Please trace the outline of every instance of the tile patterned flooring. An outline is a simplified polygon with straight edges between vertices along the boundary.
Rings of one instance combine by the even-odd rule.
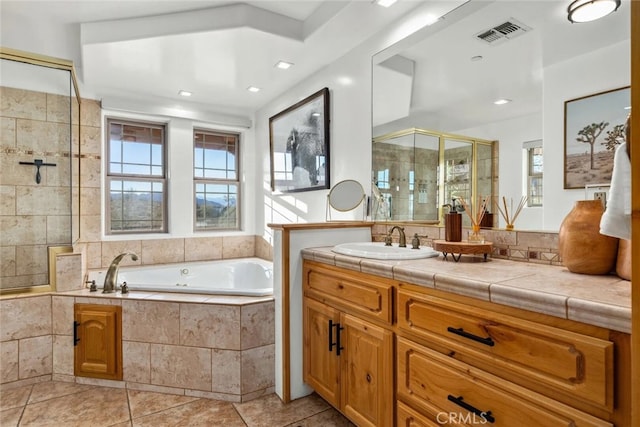
[[[245,403],[233,403],[202,398],[164,394],[153,392],[103,387],[61,382],[44,382],[18,388],[0,391],[0,423],[1,427],[26,426],[77,427],[107,427],[169,426],[278,427],[351,427],[355,426],[315,394],[284,405],[274,393]]]

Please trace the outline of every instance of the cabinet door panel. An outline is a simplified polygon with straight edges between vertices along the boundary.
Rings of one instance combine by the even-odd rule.
[[[385,426],[392,425],[393,419],[393,391],[392,333],[382,328],[352,316],[343,314],[341,323],[344,328],[341,334],[341,343],[344,348],[342,355],[342,407],[344,414],[360,426]]]
[[[304,326],[303,379],[308,384],[320,395],[332,405],[339,408],[340,400],[339,386],[340,376],[340,366],[336,346],[329,352],[329,343],[337,340],[336,332],[337,326],[330,332],[330,322],[337,325],[340,320],[339,311],[309,298],[304,298],[303,317]]]
[[[75,375],[98,378],[120,380],[122,379],[121,333],[121,307],[117,306],[95,305],[87,305],[77,304],[74,309],[75,313],[74,320],[78,323],[77,330],[79,341],[75,348]]]

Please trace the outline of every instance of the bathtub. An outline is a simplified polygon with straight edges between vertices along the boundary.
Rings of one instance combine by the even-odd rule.
[[[259,258],[241,258],[227,260],[140,266],[120,267],[117,279],[118,286],[126,282],[130,292],[141,291],[174,292],[224,295],[259,296],[273,295],[273,284],[272,263]],[[107,269],[89,272],[88,281],[94,280],[100,290],[103,285]]]

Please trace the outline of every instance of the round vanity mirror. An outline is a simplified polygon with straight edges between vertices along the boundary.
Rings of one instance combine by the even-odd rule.
[[[331,208],[341,212],[346,212],[355,209],[361,204],[365,197],[365,193],[362,186],[358,181],[352,180],[343,180],[332,187],[327,197],[327,219],[331,220]]]

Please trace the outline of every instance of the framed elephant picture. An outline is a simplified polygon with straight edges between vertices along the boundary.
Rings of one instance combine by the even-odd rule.
[[[324,88],[275,115],[269,118],[271,166],[271,185],[272,191],[286,192],[298,192],[330,188],[329,168],[330,163],[329,149],[330,145],[329,124],[329,88]]]

